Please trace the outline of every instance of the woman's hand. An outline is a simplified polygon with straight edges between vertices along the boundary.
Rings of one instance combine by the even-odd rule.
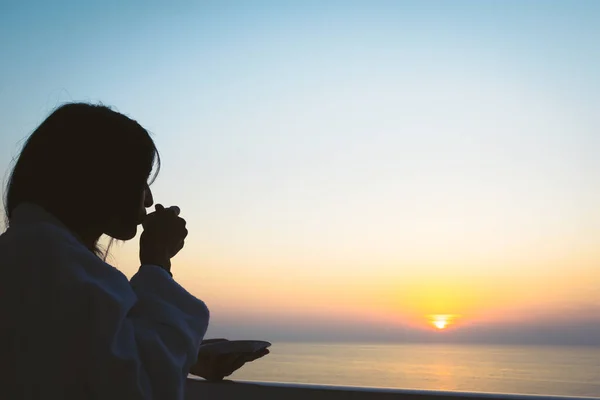
[[[188,232],[186,228],[186,221],[179,217],[179,207],[172,207],[165,209],[162,205],[157,204],[154,212],[148,215],[143,223],[144,230],[140,239],[140,260],[142,264],[152,264],[160,266],[169,271],[171,266],[170,259],[178,253],[184,247],[184,240]]]
[[[266,349],[252,354],[247,353],[213,354],[202,352],[199,353],[197,361],[190,369],[190,373],[194,375],[199,376],[209,381],[219,381],[228,376],[243,366],[245,363],[250,362],[269,354],[269,350]],[[210,339],[202,341],[202,344],[208,344],[227,340],[225,339]]]

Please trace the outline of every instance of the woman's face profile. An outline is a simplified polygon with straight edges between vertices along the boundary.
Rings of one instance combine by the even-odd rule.
[[[154,204],[153,196],[149,187],[146,183],[141,193],[136,193],[136,202],[124,201],[119,204],[119,208],[117,215],[109,220],[104,233],[112,238],[125,241],[134,238],[137,233],[137,226],[142,223],[147,214],[146,209],[150,207]],[[135,203],[134,207],[130,206]]]
[[[140,216],[138,223],[139,224],[141,224],[146,216],[146,208],[150,208],[154,203],[153,196],[150,187],[146,183],[146,185],[142,194],[142,200],[140,204],[139,214]]]

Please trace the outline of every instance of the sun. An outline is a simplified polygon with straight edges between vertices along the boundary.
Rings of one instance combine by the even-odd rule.
[[[447,324],[447,321],[443,320],[436,320],[432,322],[434,323],[433,324],[436,328],[441,330],[446,328]]]
[[[456,317],[456,315],[450,314],[439,314],[435,315],[430,315],[429,318],[429,322],[438,330],[442,330],[446,329],[449,325],[451,325]]]

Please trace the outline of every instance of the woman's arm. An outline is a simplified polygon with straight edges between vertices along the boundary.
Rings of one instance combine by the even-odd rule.
[[[144,265],[130,281],[119,271],[103,262],[84,248],[58,239],[60,232],[53,231],[43,238],[36,253],[32,253],[25,262],[44,272],[45,279],[40,279],[40,274],[29,274],[39,289],[31,303],[35,324],[41,328],[30,330],[26,334],[37,342],[27,350],[32,353],[29,358],[36,357],[52,369],[44,371],[45,388],[68,391],[71,386],[82,383],[93,398],[114,400],[127,399],[182,399],[185,381],[190,367],[196,360],[199,347],[208,325],[209,314],[206,305],[176,283],[168,272],[157,266]]]
[[[140,258],[143,264],[139,271],[131,280],[131,286],[137,299],[125,317],[126,324],[117,327],[116,335],[121,334],[119,330],[123,329],[126,342],[133,333],[134,341],[125,349],[121,349],[106,359],[103,371],[110,371],[107,381],[125,378],[125,384],[137,382],[136,386],[130,386],[132,392],[129,398],[137,395],[138,388],[142,387],[147,398],[168,399],[176,399],[183,398],[184,384],[191,366],[196,360],[200,344],[207,328],[209,315],[207,307],[175,282],[170,272],[170,260],[182,247],[187,233],[185,220],[178,216],[179,211],[177,207],[166,209],[161,205],[156,205],[156,211],[146,219],[140,242]],[[125,370],[123,374],[116,375],[112,371],[123,365],[122,358],[135,360],[136,368]],[[106,398],[115,397],[108,385],[98,381],[96,392],[107,390]],[[94,359],[105,360],[104,353],[95,352]],[[158,264],[150,265],[153,261]]]
[[[81,276],[79,290],[86,300],[88,311],[87,319],[90,333],[88,358],[81,361],[87,366],[89,389],[98,399],[182,399],[185,382],[189,369],[196,360],[199,347],[208,325],[209,313],[204,303],[191,295],[175,282],[165,270],[154,266],[142,266],[137,274],[132,278],[130,287],[126,288],[127,280],[108,286],[106,281],[88,276]],[[80,306],[79,311],[71,310],[65,304],[65,312],[78,313],[85,311]]]

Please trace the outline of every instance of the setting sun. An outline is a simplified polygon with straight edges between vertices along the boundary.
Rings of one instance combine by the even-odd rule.
[[[434,326],[439,329],[444,329],[447,325],[447,321],[440,320],[438,321],[433,321]]]
[[[433,315],[429,316],[430,323],[438,330],[442,330],[446,328],[452,323],[456,316],[454,315],[446,314],[442,314],[444,315],[438,314],[440,315]]]

